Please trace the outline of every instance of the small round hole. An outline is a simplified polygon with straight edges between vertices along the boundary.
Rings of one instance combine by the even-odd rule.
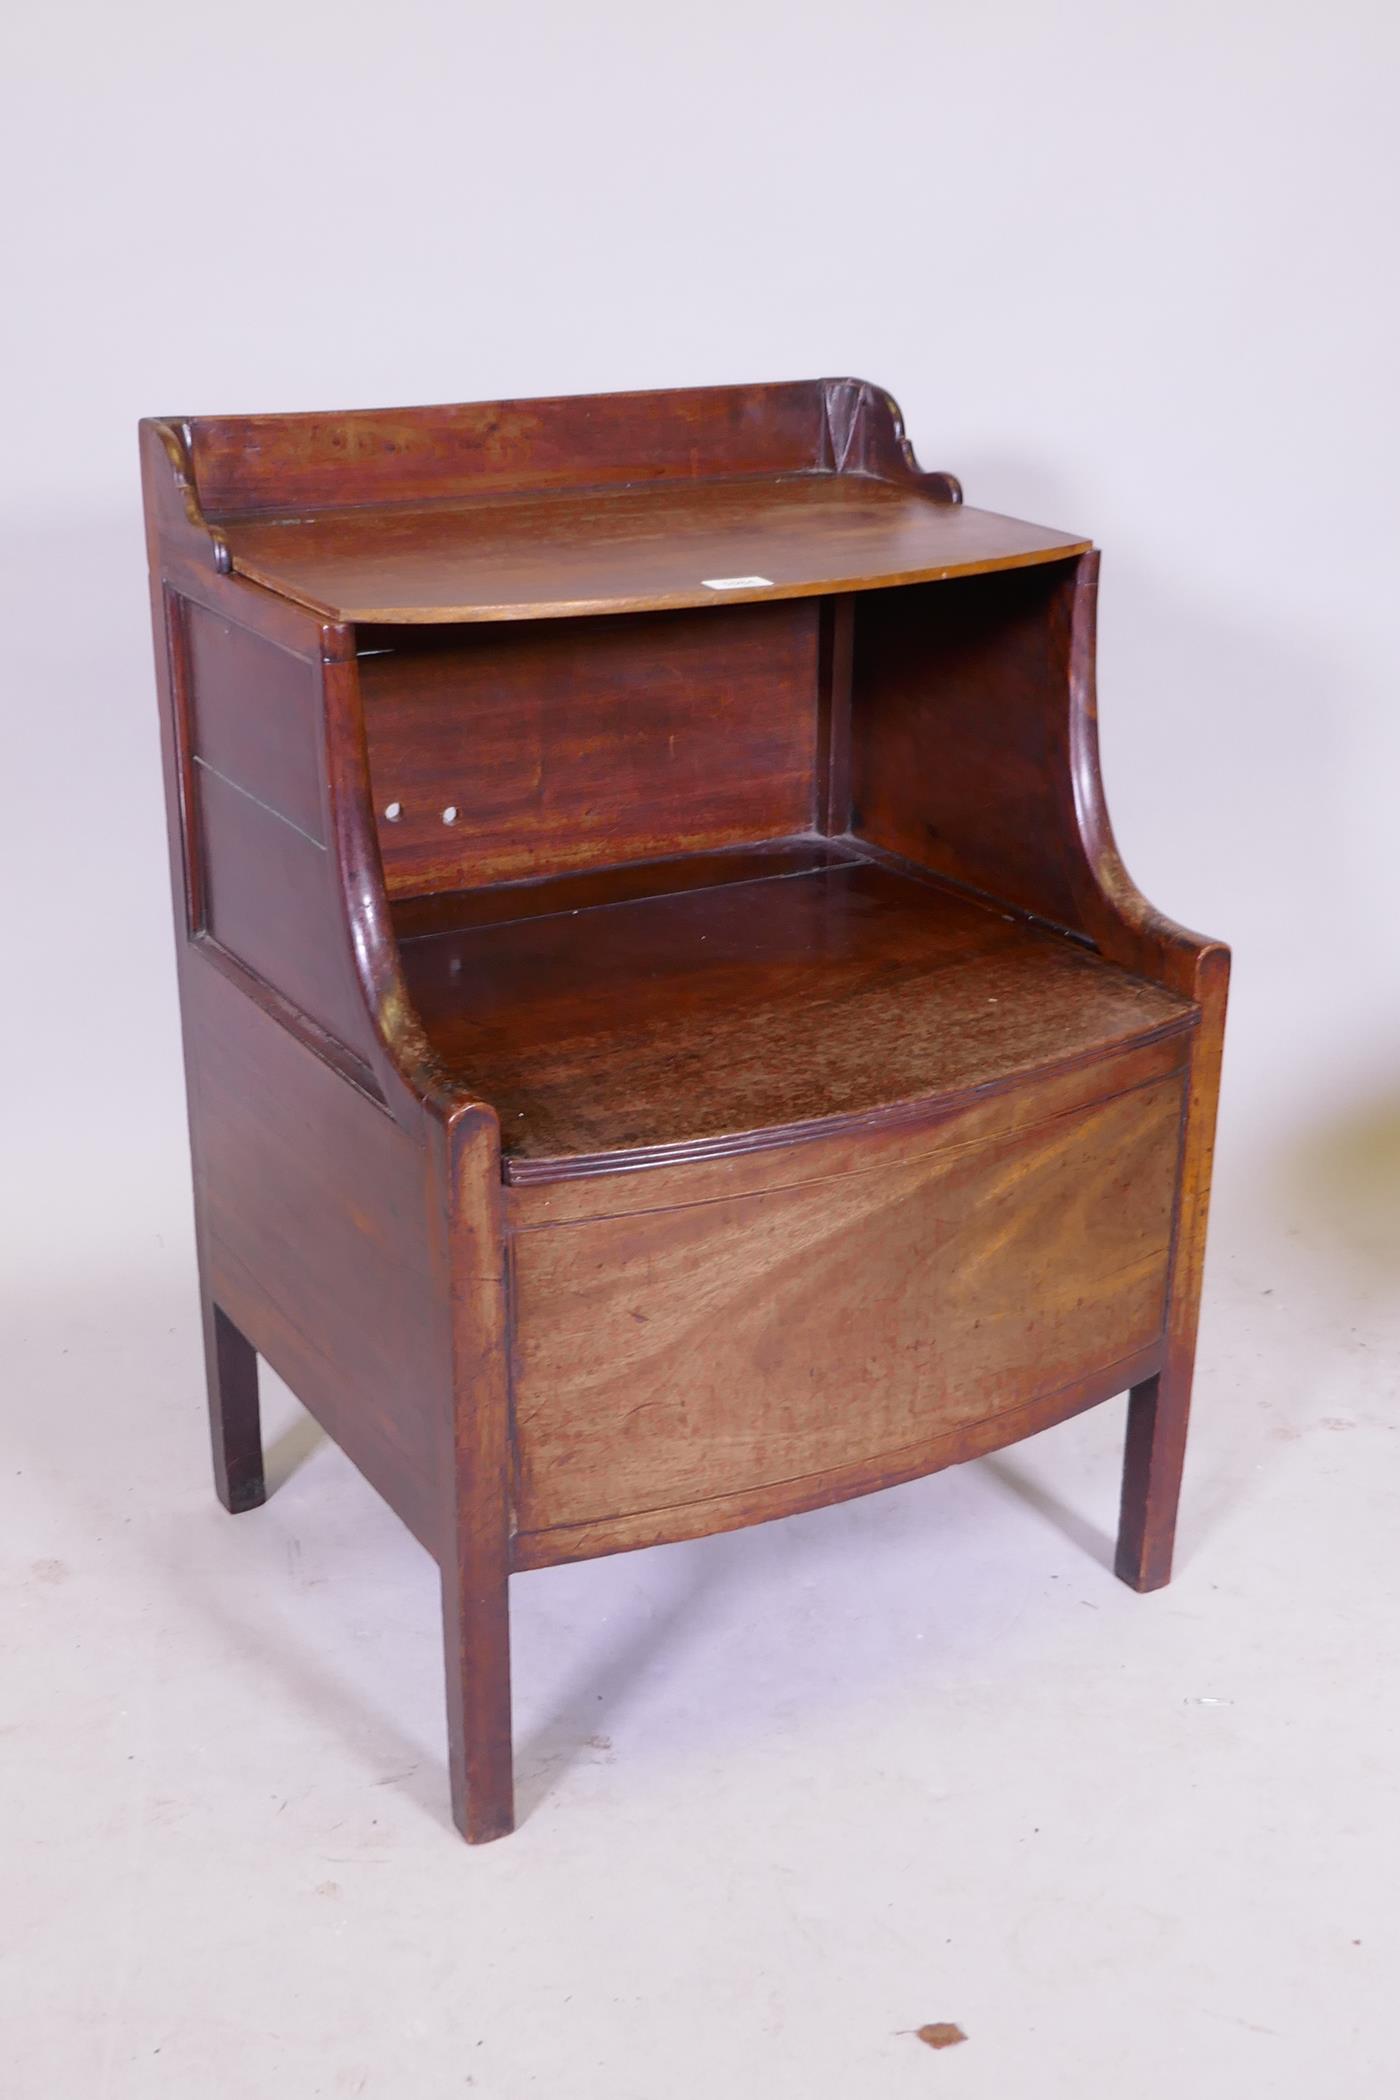
[[[442,822],[446,825],[455,824],[458,818],[458,811],[456,805],[450,805],[442,810]]]
[[[398,801],[391,801],[385,808],[383,813],[386,820],[391,823],[397,823],[401,820],[403,813],[402,804]]]

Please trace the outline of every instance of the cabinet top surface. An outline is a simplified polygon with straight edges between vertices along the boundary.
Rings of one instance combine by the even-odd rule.
[[[654,610],[862,589],[992,571],[1062,558],[1087,550],[1089,541],[865,476],[818,472],[580,490],[404,508],[365,509],[233,522],[223,527],[234,571],[336,621],[402,623],[491,621]]]
[[[874,588],[1043,563],[1087,551],[1085,538],[964,506],[955,476],[919,467],[892,396],[867,381],[845,378],[401,409],[156,420],[146,425],[154,477],[148,502],[189,555],[202,547],[216,564],[336,622],[437,624],[660,610]]]

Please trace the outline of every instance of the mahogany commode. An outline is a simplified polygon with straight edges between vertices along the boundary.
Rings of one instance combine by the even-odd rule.
[[[409,410],[144,422],[142,437],[216,1484],[232,1511],[264,1499],[255,1358],[263,1354],[441,1564],[453,1811],[473,1842],[513,1826],[507,1587],[511,1572],[724,1529],[845,1498],[992,1450],[1131,1389],[1117,1572],[1140,1590],[1168,1580],[1194,1354],[1229,955],[1150,909],[1116,857],[1099,782],[1093,686],[1096,555],[1086,540],[965,507],[952,476],[919,471],[889,396],[846,380]]]

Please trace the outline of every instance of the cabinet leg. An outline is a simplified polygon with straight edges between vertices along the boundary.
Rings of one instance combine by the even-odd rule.
[[[1117,1575],[1136,1590],[1146,1592],[1165,1586],[1171,1578],[1174,1541],[1186,1443],[1191,1383],[1189,1366],[1184,1374],[1165,1370],[1130,1391],[1119,1532],[1115,1565]]]
[[[485,1843],[510,1833],[514,1827],[508,1580],[505,1570],[473,1568],[471,1551],[465,1551],[459,1568],[443,1570],[443,1602],[451,1795],[454,1820],[468,1844]]]
[[[230,1512],[239,1513],[261,1505],[266,1497],[259,1405],[256,1350],[216,1303],[205,1301],[205,1341],[208,1399],[215,1484],[220,1501]]]
[[[1201,1023],[1189,1061],[1180,1187],[1166,1313],[1162,1370],[1130,1391],[1119,1533],[1115,1563],[1117,1575],[1137,1591],[1152,1591],[1170,1581],[1194,1370],[1229,961],[1228,951],[1206,943],[1174,988],[1189,992],[1201,1008]]]

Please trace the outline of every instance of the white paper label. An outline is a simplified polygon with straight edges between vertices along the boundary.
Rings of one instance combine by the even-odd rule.
[[[702,579],[702,586],[715,591],[766,588],[772,588],[772,579],[757,575],[750,575],[713,579]]]

